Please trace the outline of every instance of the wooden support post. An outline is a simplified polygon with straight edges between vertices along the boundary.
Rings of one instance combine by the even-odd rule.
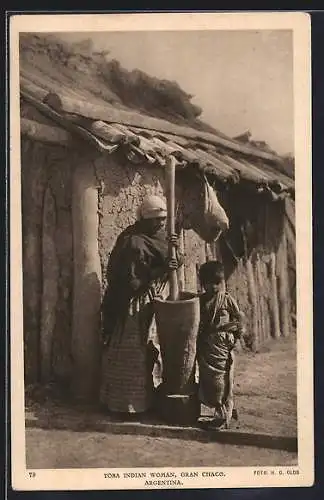
[[[274,338],[278,338],[281,336],[280,325],[279,307],[278,296],[278,290],[276,272],[276,256],[275,252],[271,252],[270,257],[270,264],[269,262],[270,270],[270,274],[271,294],[269,303],[270,307],[271,332]]]
[[[258,306],[257,310],[258,314],[258,329],[259,345],[263,345],[267,339],[265,322],[264,299],[264,285],[261,266],[261,260],[258,254],[255,263],[255,270],[257,290],[257,302]]]
[[[252,262],[249,258],[245,263],[246,268],[248,287],[248,292],[249,300],[251,308],[251,328],[253,343],[253,348],[256,350],[259,344],[258,323],[258,310],[256,288],[255,280]]]
[[[284,337],[289,336],[291,330],[290,307],[290,293],[288,281],[288,270],[287,247],[287,242],[285,232],[283,232],[281,241],[277,256],[277,266],[276,270],[278,287],[279,309],[281,332]]]
[[[93,166],[85,161],[75,168],[73,175],[72,209],[73,231],[74,282],[73,297],[72,355],[74,362],[72,381],[72,395],[77,399],[90,402],[96,400],[99,394],[100,358],[100,316],[101,294],[101,269],[98,246],[98,191]]]

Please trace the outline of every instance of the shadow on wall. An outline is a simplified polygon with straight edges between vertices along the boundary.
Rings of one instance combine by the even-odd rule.
[[[79,277],[75,283],[73,317],[73,331],[71,347],[72,365],[72,380],[71,389],[72,393],[76,399],[84,399],[95,401],[98,397],[99,392],[101,357],[101,284],[97,273],[93,272]]]

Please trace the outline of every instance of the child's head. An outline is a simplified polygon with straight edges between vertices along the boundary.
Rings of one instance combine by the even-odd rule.
[[[224,267],[222,263],[218,261],[208,261],[201,266],[199,270],[199,278],[202,286],[207,292],[211,293],[215,293],[220,290],[224,287],[225,276],[224,271]]]

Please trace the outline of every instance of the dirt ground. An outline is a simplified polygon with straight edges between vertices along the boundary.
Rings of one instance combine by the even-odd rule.
[[[283,436],[297,436],[297,383],[296,374],[297,368],[296,335],[292,333],[290,337],[273,341],[257,353],[239,353],[236,358],[235,395],[240,421],[240,425],[245,430],[254,431]]]
[[[91,467],[95,468],[132,467],[164,467],[237,466],[246,466],[297,465],[297,454],[279,450],[262,449],[249,446],[240,446],[215,443],[205,443],[167,438],[125,435],[110,435],[93,432],[76,432],[60,430],[27,429],[26,437],[27,457],[27,468],[78,468]]]
[[[71,430],[57,430],[27,429],[26,433],[27,457],[28,466],[33,468],[42,467],[82,467],[177,466],[194,466],[277,465],[296,464],[297,454],[284,451],[215,443],[204,443],[171,438],[127,435],[110,435],[97,432],[75,432]],[[233,425],[235,430],[293,437],[297,435],[296,392],[296,338],[293,334],[291,337],[271,342],[258,353],[241,352],[237,354],[235,391],[236,405],[239,415],[239,421]],[[45,405],[42,409],[50,415],[62,411]]]
[[[232,421],[232,428],[247,432],[252,432],[282,436],[297,437],[297,411],[296,370],[297,366],[296,349],[296,337],[294,333],[289,337],[271,341],[258,352],[238,352],[236,356],[235,381],[235,404],[239,417],[238,422]],[[39,394],[34,391],[32,399],[27,393],[26,398],[26,415],[30,412],[35,412],[50,419],[51,416],[64,415],[76,417],[80,416],[80,409],[74,407],[70,404],[59,399],[56,394]],[[203,413],[208,415],[208,409],[204,408]]]

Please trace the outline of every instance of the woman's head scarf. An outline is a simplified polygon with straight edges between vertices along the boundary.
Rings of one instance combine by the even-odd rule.
[[[145,197],[140,206],[137,213],[137,218],[140,219],[163,218],[167,216],[167,208],[166,203],[163,198],[155,195],[150,195]]]

